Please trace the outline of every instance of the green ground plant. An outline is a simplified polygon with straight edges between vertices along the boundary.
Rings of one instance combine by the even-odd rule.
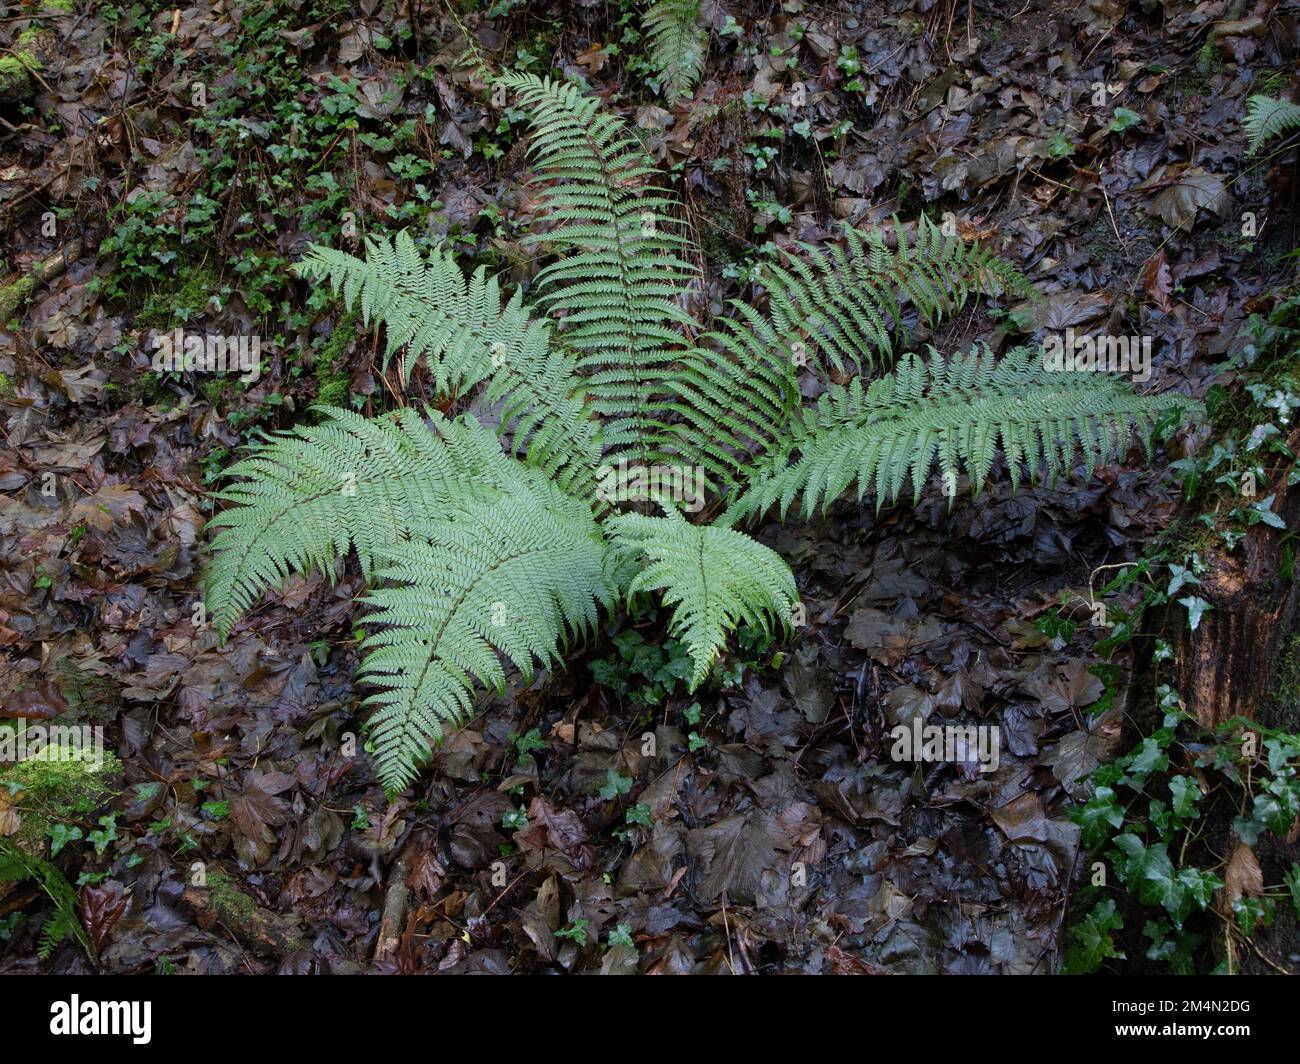
[[[439,397],[492,411],[490,419],[407,408],[369,419],[339,408],[320,408],[321,423],[273,436],[229,469],[206,584],[207,603],[221,634],[289,572],[316,569],[334,575],[337,561],[354,552],[368,581],[361,679],[369,686],[370,744],[382,783],[393,793],[411,783],[430,747],[473,712],[477,687],[502,688],[507,662],[529,676],[536,662],[553,663],[622,601],[656,598],[690,659],[690,691],[707,679],[731,632],[744,625],[766,637],[791,630],[803,617],[795,580],[785,561],[742,529],[772,511],[811,514],[844,496],[875,495],[877,509],[907,492],[918,500],[935,466],[950,501],[962,476],[978,492],[1003,459],[1013,480],[1068,475],[1080,454],[1088,471],[1124,453],[1134,432],[1146,442],[1196,407],[1180,395],[1139,395],[1114,376],[1048,371],[1039,350],[911,353],[906,348],[910,323],[936,324],[982,293],[1027,292],[1025,281],[1002,260],[921,220],[914,233],[845,230],[844,247],[804,247],[765,266],[766,311],[744,303],[703,336],[687,307],[698,280],[696,248],[653,164],[624,124],[574,87],[525,73],[500,78],[528,116],[540,227],[526,238],[547,263],[533,282],[531,307],[480,268],[467,278],[445,245],[422,251],[408,234],[368,241],[363,259],[322,246],[310,249],[299,271],[386,332],[385,357],[404,386],[421,360]],[[704,500],[670,477],[623,492],[609,490],[628,469],[646,477],[658,469],[697,477]],[[806,384],[822,389],[817,403],[804,402]]]

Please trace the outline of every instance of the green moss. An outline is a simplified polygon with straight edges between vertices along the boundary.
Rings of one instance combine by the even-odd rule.
[[[10,94],[28,81],[28,71],[40,71],[43,65],[39,57],[33,49],[39,46],[46,31],[34,27],[23,31],[10,49],[10,54],[0,58],[0,93]]]
[[[26,302],[34,287],[34,280],[29,276],[20,279],[12,284],[0,288],[0,325],[7,323],[12,315]],[[3,86],[3,74],[0,72],[0,86]]]
[[[316,356],[314,364],[314,374],[318,383],[317,403],[346,408],[350,391],[350,378],[346,371],[333,370],[334,363],[345,355],[347,347],[355,337],[357,332],[355,312],[349,312],[341,320]]]
[[[1294,719],[1300,707],[1300,632],[1295,632],[1291,637],[1279,654],[1275,690],[1273,700],[1277,709],[1284,717]]]
[[[29,758],[15,763],[0,765],[0,784],[9,794],[22,819],[15,841],[30,846],[46,838],[51,824],[87,820],[119,791],[122,781],[122,762],[110,751],[106,751],[101,765],[77,758],[58,760],[45,756]]]
[[[212,295],[220,286],[219,278],[211,266],[205,263],[183,267],[175,279],[174,283],[156,291],[147,299],[143,308],[136,318],[137,324],[144,328],[171,328],[189,320],[205,309]]]
[[[256,905],[252,898],[238,889],[233,878],[219,868],[214,868],[207,872],[207,887],[209,891],[212,905],[220,917],[228,923],[234,922],[236,926],[247,927],[252,924],[256,916]]]
[[[0,373],[0,397],[7,398],[12,398],[15,394],[15,390],[12,382],[8,374]]]

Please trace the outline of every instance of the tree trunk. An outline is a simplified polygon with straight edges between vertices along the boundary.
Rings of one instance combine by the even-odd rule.
[[[1178,650],[1180,695],[1202,724],[1211,728],[1237,715],[1269,726],[1300,730],[1295,701],[1275,699],[1279,663],[1287,654],[1300,610],[1300,585],[1283,577],[1284,537],[1300,528],[1300,491],[1287,493],[1285,469],[1260,496],[1274,495],[1273,510],[1286,522],[1286,531],[1261,524],[1253,526],[1232,554],[1217,546],[1208,553],[1206,571],[1196,592],[1211,604],[1194,633],[1183,627]],[[1300,429],[1294,430],[1287,442],[1294,453],[1300,446]]]

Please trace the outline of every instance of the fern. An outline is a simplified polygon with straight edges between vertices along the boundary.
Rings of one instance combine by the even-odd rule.
[[[1084,372],[1054,372],[1045,368],[1041,350],[1021,347],[1000,358],[979,348],[946,360],[931,349],[929,364],[907,355],[895,370],[864,389],[858,377],[846,387],[835,386],[800,421],[787,446],[755,467],[748,487],[732,506],[730,519],[760,514],[779,503],[782,516],[801,493],[805,517],[821,504],[824,508],[856,482],[858,499],[872,489],[879,505],[896,498],[910,479],[916,501],[936,459],[941,473],[953,486],[963,470],[978,490],[986,483],[999,447],[1008,460],[1013,486],[1042,467],[1053,480],[1071,469],[1076,449],[1082,452],[1088,473],[1123,449],[1134,430],[1145,440],[1161,415],[1188,412],[1197,405],[1176,394],[1141,396],[1111,376]]]
[[[529,462],[560,479],[583,476],[600,452],[595,425],[585,411],[582,390],[572,359],[551,345],[549,326],[529,315],[518,292],[503,306],[499,283],[480,267],[468,282],[450,253],[440,247],[423,257],[404,230],[392,242],[368,238],[364,260],[323,246],[312,246],[298,268],[305,278],[326,279],[348,308],[358,307],[367,323],[386,326],[385,369],[394,354],[405,348],[400,368],[404,384],[417,360],[426,359],[439,394],[456,394],[490,378],[484,399],[501,405],[502,425],[514,423],[515,445],[525,447]]]
[[[651,62],[655,67],[665,100],[670,107],[681,97],[690,93],[702,75],[709,34],[699,23],[699,0],[658,0],[646,11],[645,20]]]
[[[391,793],[411,783],[428,751],[472,713],[479,687],[501,689],[510,667],[523,673],[556,660],[624,595],[660,594],[692,659],[692,688],[705,681],[731,630],[748,623],[768,632],[793,623],[798,597],[793,575],[778,556],[734,526],[779,505],[782,515],[799,497],[807,514],[850,489],[894,500],[910,479],[916,497],[935,463],[950,480],[963,471],[980,487],[1002,449],[1015,484],[1024,476],[1067,472],[1080,451],[1089,469],[1123,450],[1134,430],[1147,441],[1157,420],[1193,409],[1181,396],[1140,396],[1106,375],[1048,374],[1034,353],[901,356],[911,323],[933,326],[982,291],[1028,291],[1023,278],[994,255],[947,237],[924,219],[910,241],[898,224],[895,251],[880,234],[846,230],[843,248],[805,248],[764,272],[767,313],[744,304],[697,344],[685,303],[695,253],[653,166],[623,125],[573,86],[511,73],[502,78],[530,113],[539,211],[552,227],[528,238],[557,256],[535,278],[541,319],[481,270],[467,278],[441,247],[422,256],[408,237],[368,241],[363,258],[313,247],[301,268],[386,332],[384,364],[399,356],[403,382],[423,359],[441,399],[478,398],[500,417],[495,433],[467,413],[455,419],[408,409],[370,419],[324,406],[322,423],[263,438],[228,471],[207,580],[207,601],[222,637],[262,594],[292,572],[319,570],[334,578],[341,560],[354,552],[366,581],[362,680],[377,771]],[[663,498],[664,516],[616,512],[594,492],[599,464],[631,452],[643,463],[667,459],[702,468],[729,505],[715,524],[692,524]],[[811,409],[802,399],[805,366],[826,390]]]
[[[77,896],[64,874],[52,863],[21,848],[5,839],[0,839],[0,883],[34,879],[55,906],[43,925],[37,947],[37,954],[42,961],[48,959],[59,945],[69,937],[75,938],[93,960],[95,956],[94,951],[77,914]]]
[[[320,406],[326,422],[272,437],[252,449],[253,453],[227,470],[227,476],[245,479],[214,494],[230,505],[209,523],[220,530],[213,542],[214,557],[206,580],[206,602],[223,637],[266,588],[277,584],[292,572],[321,571],[332,577],[334,562],[355,548],[365,572],[373,572],[379,552],[406,537],[413,522],[431,519],[460,499],[500,494],[523,473],[506,461],[496,440],[474,422],[449,423],[432,412],[433,432],[413,410],[404,409],[392,418],[367,419],[348,411]]]
[[[533,659],[552,660],[568,637],[596,629],[598,603],[610,604],[613,597],[604,577],[604,540],[588,509],[555,493],[548,504],[538,495],[509,496],[493,502],[464,502],[445,517],[419,525],[410,540],[389,550],[376,576],[392,584],[375,588],[362,600],[371,611],[366,624],[380,626],[361,644],[365,659],[358,678],[385,688],[365,700],[376,712],[370,721],[379,776],[390,791],[399,790],[414,778],[416,757],[472,711],[472,681],[500,690],[506,681],[496,650],[530,677]]]
[[[798,595],[793,576],[785,562],[771,550],[742,533],[725,527],[691,525],[669,505],[663,518],[623,513],[608,522],[615,551],[638,556],[642,566],[628,588],[628,597],[643,591],[663,591],[663,602],[673,610],[670,631],[685,643],[692,661],[691,690],[695,689],[707,676],[730,631],[745,623],[771,635],[775,619],[789,629]]]
[[[800,244],[806,260],[790,259],[788,265],[769,265],[761,278],[769,293],[773,326],[778,334],[806,341],[809,356],[818,355],[838,371],[872,369],[891,361],[895,353],[891,335],[903,331],[905,304],[911,304],[923,324],[932,327],[963,308],[973,293],[1009,291],[1027,296],[1029,284],[1016,270],[993,254],[953,236],[944,236],[939,226],[921,216],[915,240],[910,242],[902,225],[894,219],[897,248],[891,252],[880,229],[862,233],[845,226],[846,249],[834,244],[826,251]]]
[[[799,369],[792,341],[776,331],[770,323],[750,307],[737,303],[735,309],[743,322],[724,320],[723,329],[703,336],[704,345],[682,357],[671,384],[674,395],[672,408],[678,419],[659,433],[658,449],[704,467],[714,484],[729,490],[739,484],[754,455],[762,453],[784,439],[802,399],[797,376]]]
[[[797,374],[804,364],[820,371],[832,367],[837,374],[881,367],[895,357],[895,334],[905,337],[905,307],[914,306],[919,322],[931,327],[960,310],[973,294],[995,290],[1029,295],[1028,281],[996,255],[944,234],[924,217],[912,242],[896,221],[897,251],[890,251],[880,230],[863,233],[845,226],[846,250],[836,246],[827,252],[803,245],[806,260],[766,268],[761,278],[772,305],[769,319],[743,304],[733,304],[741,320],[724,320],[722,329],[704,337],[705,344],[685,357],[673,381],[678,419],[666,436],[662,448],[702,464],[724,489],[736,488],[752,463],[788,439],[802,403]]]
[[[1300,127],[1300,106],[1288,100],[1259,95],[1249,97],[1243,128],[1249,139],[1248,154],[1256,153],[1268,140],[1283,136]]]
[[[531,153],[540,169],[540,208],[558,224],[549,233],[528,236],[530,245],[545,243],[563,256],[543,269],[536,279],[541,306],[563,318],[562,341],[579,352],[578,369],[585,377],[595,413],[609,419],[604,426],[605,445],[612,448],[640,447],[644,461],[650,457],[644,448],[669,408],[668,370],[682,344],[682,331],[695,325],[680,303],[697,271],[681,256],[691,248],[680,222],[670,216],[676,201],[648,183],[658,171],[616,117],[600,111],[598,99],[581,96],[576,86],[511,73],[500,80],[515,91],[531,119]]]

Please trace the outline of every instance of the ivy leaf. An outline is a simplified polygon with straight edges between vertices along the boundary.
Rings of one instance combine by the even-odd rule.
[[[1173,801],[1173,811],[1175,816],[1181,820],[1195,819],[1200,815],[1196,805],[1201,795],[1199,787],[1191,777],[1179,775],[1171,778],[1169,785]]]
[[[80,840],[83,836],[81,828],[60,823],[53,823],[47,830],[52,839],[50,853],[51,858],[56,857],[63,848],[70,842]]]
[[[586,945],[589,922],[587,919],[577,919],[567,928],[554,932],[556,938],[565,938],[573,940],[580,946]]]
[[[1209,602],[1198,596],[1190,595],[1177,600],[1188,609],[1189,628],[1193,631],[1197,629],[1204,613],[1213,608]]]
[[[1199,579],[1190,569],[1180,565],[1170,563],[1169,568],[1172,578],[1166,593],[1169,597],[1173,596],[1186,585],[1196,585],[1200,583]]]
[[[1115,792],[1111,787],[1099,785],[1090,799],[1084,805],[1073,810],[1071,817],[1082,829],[1082,840],[1085,848],[1092,849],[1102,845],[1110,833],[1106,827],[1119,828],[1124,822],[1124,810],[1116,800]]]
[[[1275,906],[1271,898],[1248,897],[1237,898],[1232,904],[1232,910],[1237,918],[1238,925],[1243,934],[1249,937],[1261,921],[1266,928],[1272,925]]]
[[[622,776],[612,767],[607,770],[607,782],[601,789],[599,793],[601,797],[607,800],[612,800],[622,795],[629,793],[633,782],[632,778]]]
[[[1184,930],[1175,930],[1162,917],[1146,922],[1142,934],[1152,942],[1146,953],[1147,959],[1167,962],[1175,975],[1188,975],[1194,972],[1193,952],[1203,942],[1204,936]]]
[[[1145,738],[1140,746],[1127,756],[1127,768],[1130,775],[1128,780],[1139,790],[1148,775],[1168,769],[1169,765],[1168,757],[1158,739],[1154,736]]]
[[[1114,116],[1109,128],[1113,132],[1121,133],[1141,122],[1141,116],[1136,112],[1127,108],[1119,107],[1114,110]]]
[[[1111,932],[1122,929],[1124,920],[1116,910],[1115,901],[1106,899],[1095,906],[1078,924],[1072,931],[1072,945],[1067,957],[1064,969],[1067,974],[1086,974],[1096,971],[1107,958],[1126,959],[1124,953],[1117,949]]]
[[[1255,503],[1251,508],[1247,516],[1248,523],[1252,525],[1259,523],[1263,523],[1271,527],[1285,530],[1287,526],[1283,518],[1272,510],[1275,495],[1270,495]]]
[[[1292,902],[1298,916],[1300,916],[1300,864],[1294,862],[1291,869],[1283,875],[1283,879],[1290,892]]]

